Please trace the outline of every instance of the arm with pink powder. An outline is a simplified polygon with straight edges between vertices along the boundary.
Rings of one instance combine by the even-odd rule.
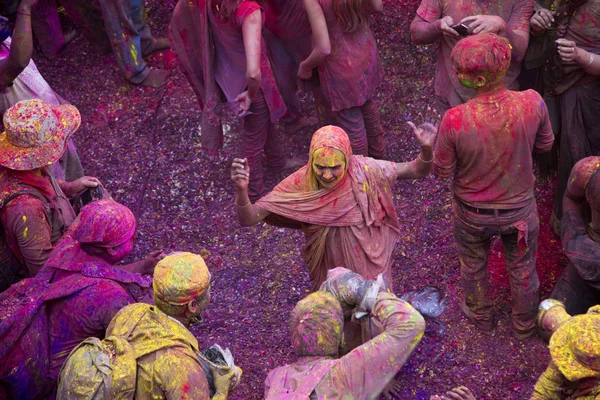
[[[242,24],[242,30],[246,60],[246,70],[247,90],[243,92],[236,97],[235,101],[239,103],[239,111],[238,116],[242,117],[247,114],[251,106],[252,101],[255,97],[259,90],[261,85],[261,74],[260,61],[262,41],[262,12],[258,8],[245,18]]]
[[[330,372],[328,382],[334,385],[347,386],[340,389],[340,393],[351,394],[353,398],[370,399],[376,399],[388,383],[398,372],[406,362],[420,341],[425,330],[425,322],[421,314],[406,302],[399,299],[391,293],[379,292],[371,313],[383,326],[384,332],[339,359]]]
[[[22,195],[10,202],[3,211],[3,215],[2,222],[9,245],[17,247],[16,251],[20,254],[22,260],[28,269],[30,276],[36,275],[48,259],[53,249],[51,241],[51,229],[44,210],[44,205],[39,199],[26,195]]]
[[[10,52],[8,57],[0,61],[0,84],[9,84],[21,74],[21,73],[29,64],[31,58],[33,47],[31,20],[31,10],[39,0],[23,0],[19,6],[15,26],[13,31]]]
[[[544,101],[541,97],[537,92],[532,92],[534,97],[536,97],[539,104],[538,112],[540,113],[540,125],[536,135],[533,151],[540,153],[547,152],[551,150],[554,142],[554,136],[548,110],[546,105]]]
[[[313,73],[313,69],[317,67],[323,63],[329,55],[331,51],[331,45],[326,21],[323,10],[317,0],[304,0],[304,6],[309,19],[312,32],[313,44],[313,49],[308,58],[300,63],[298,74],[299,78],[304,79],[310,79]]]
[[[451,110],[445,114],[440,126],[440,130],[434,157],[434,165],[433,170],[435,175],[439,178],[447,178],[456,170],[457,164],[457,159],[456,150],[451,135],[452,132],[450,128]]]
[[[451,28],[455,23],[454,19],[448,15],[444,15],[444,5],[438,0],[422,0],[414,18],[410,26],[411,41],[415,44],[420,45],[425,45],[434,43],[438,41],[444,36],[459,38],[458,32]]]

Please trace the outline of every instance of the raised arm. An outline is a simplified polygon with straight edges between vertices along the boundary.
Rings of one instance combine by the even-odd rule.
[[[331,46],[328,29],[323,11],[317,0],[304,0],[304,6],[308,16],[312,31],[313,45],[313,49],[309,57],[300,63],[298,74],[299,78],[304,79],[310,79],[312,76],[312,70],[323,63],[329,55],[331,51]]]
[[[418,179],[423,178],[429,175],[433,168],[433,161],[434,157],[433,148],[437,134],[437,126],[430,123],[426,123],[416,126],[411,122],[407,122],[411,127],[420,146],[421,150],[418,156],[413,161],[401,163],[397,163],[397,180],[412,179]]]
[[[247,160],[237,158],[232,162],[231,173],[231,177],[236,187],[236,194],[235,203],[239,222],[243,226],[252,226],[263,220],[271,214],[271,213],[251,203],[248,194],[248,189],[250,170]]]
[[[246,68],[247,90],[239,95],[236,99],[240,104],[238,116],[245,116],[249,110],[252,102],[259,90],[261,85],[261,74],[260,61],[262,37],[262,19],[261,10],[259,9],[250,14],[244,21],[242,25],[242,30],[246,61]]]
[[[8,57],[0,61],[0,79],[2,83],[7,84],[11,83],[28,65],[30,61],[33,47],[31,21],[31,10],[38,0],[23,0],[19,7],[15,26],[13,32],[10,53]]]

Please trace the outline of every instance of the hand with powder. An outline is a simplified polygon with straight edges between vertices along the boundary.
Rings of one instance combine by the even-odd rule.
[[[235,185],[237,189],[243,191],[247,191],[248,189],[250,170],[248,162],[246,158],[243,159],[235,158],[232,163],[231,170],[231,178]]]
[[[454,24],[454,19],[450,16],[444,16],[444,17],[434,22],[435,29],[443,35],[451,37],[459,38],[460,36],[452,27]]]
[[[475,16],[464,17],[460,22],[468,25],[471,33],[474,35],[486,33],[492,33],[499,34],[507,29],[507,25],[503,18],[493,15],[473,15]]]
[[[237,116],[239,117],[243,117],[247,115],[251,106],[252,100],[250,96],[248,91],[245,91],[241,93],[236,97],[235,101],[239,103],[239,110]]]
[[[414,134],[417,141],[422,148],[433,148],[436,138],[438,130],[438,125],[427,122],[421,124],[417,127],[412,121],[407,121],[408,125],[412,128]]]
[[[85,176],[71,182],[61,181],[58,182],[60,187],[66,196],[71,199],[82,193],[89,188],[93,188],[97,187],[102,184],[96,177]]]
[[[470,389],[464,386],[459,386],[461,387],[453,388],[452,390],[441,396],[434,396],[429,400],[476,400],[473,394]]]
[[[539,10],[532,16],[530,21],[531,25],[531,29],[535,32],[540,32],[545,30],[552,26],[552,24],[554,21],[554,16],[550,10],[543,8]]]

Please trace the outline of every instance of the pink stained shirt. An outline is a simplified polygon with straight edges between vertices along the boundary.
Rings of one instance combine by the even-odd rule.
[[[464,17],[481,14],[486,15],[496,15],[502,17],[506,22],[509,29],[513,30],[529,31],[530,26],[529,20],[533,12],[533,0],[422,0],[416,14],[424,20],[431,23],[446,16],[451,16],[456,24]],[[435,78],[435,94],[445,100],[453,107],[463,103],[475,96],[475,91],[463,86],[458,79],[454,70],[450,55],[458,40],[447,36],[441,36]],[[514,89],[519,88],[516,80],[521,68],[520,62],[511,64],[504,81],[507,88]]]
[[[317,385],[314,389],[317,399],[374,399],[394,377],[406,362],[422,338],[425,324],[422,316],[409,304],[389,293],[380,292],[373,307],[372,315],[384,326],[384,332],[332,363],[330,370]],[[295,363],[281,367],[270,372],[265,382],[265,399],[280,399],[285,398],[285,392],[289,393],[305,389],[308,393],[312,388],[303,387],[315,365],[329,359],[326,357],[303,357]]]
[[[345,33],[342,26],[338,22],[333,7],[333,0],[319,0],[325,16],[331,44],[331,52],[324,63],[318,67],[320,82],[323,88],[324,95],[334,111],[361,106],[368,100],[372,98],[383,74],[380,60],[377,51],[377,44],[372,31],[368,23],[352,33]],[[369,13],[365,9],[364,14]]]
[[[546,106],[540,95],[532,90],[517,92],[504,89],[494,94],[479,96],[447,111],[441,123],[435,153],[434,173],[443,178],[448,177],[454,172],[453,189],[454,195],[462,202],[473,207],[484,208],[511,209],[523,207],[534,199],[534,186],[535,178],[533,173],[532,152],[545,152],[551,149],[554,139]]]

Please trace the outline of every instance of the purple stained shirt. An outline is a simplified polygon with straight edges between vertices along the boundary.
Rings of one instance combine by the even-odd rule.
[[[49,306],[50,334],[50,347],[51,351],[50,364],[50,376],[57,379],[62,365],[70,353],[80,342],[89,337],[104,338],[105,331],[115,314],[124,307],[136,301],[119,283],[109,279],[97,279],[103,282],[85,289],[71,296],[54,301]]]
[[[319,76],[325,97],[331,105],[333,112],[363,105],[367,101],[372,98],[383,74],[380,60],[377,51],[377,43],[368,22],[351,33],[346,33],[338,20],[333,8],[333,0],[319,0],[325,16],[331,44],[331,52],[324,63],[319,66]],[[364,14],[367,18],[370,11],[364,10]]]

